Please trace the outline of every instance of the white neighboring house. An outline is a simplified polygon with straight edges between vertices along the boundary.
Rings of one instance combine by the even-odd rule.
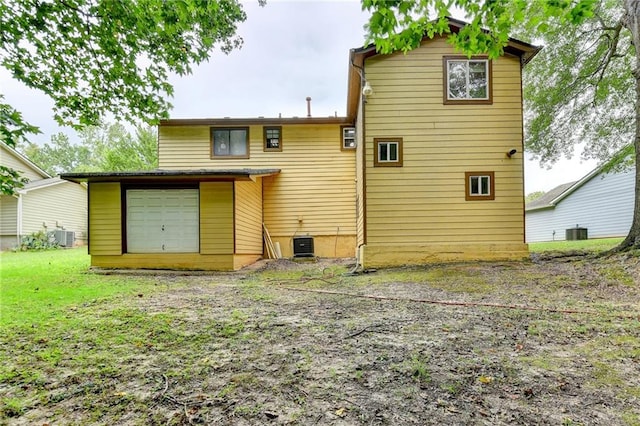
[[[85,186],[75,183],[63,180],[58,177],[52,177],[32,162],[26,157],[0,141],[0,164],[18,170],[29,182],[13,196],[5,195],[0,195],[0,249],[5,250],[14,248],[19,244],[21,237],[44,229],[51,231],[62,230],[73,232],[74,236],[73,241],[68,233],[58,232],[58,236],[68,245],[81,245],[86,244],[87,234],[87,190]]]
[[[627,235],[632,223],[635,190],[635,171],[631,170],[623,173],[603,173],[601,168],[597,168],[578,181],[561,185],[551,190],[542,197],[525,205],[526,242],[536,242],[566,239],[566,230],[578,227],[587,229],[588,238],[623,237]]]

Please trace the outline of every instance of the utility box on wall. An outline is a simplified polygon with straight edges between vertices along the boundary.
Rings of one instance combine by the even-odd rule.
[[[313,237],[307,236],[293,237],[293,251],[294,257],[314,257],[314,244]]]
[[[588,229],[586,228],[579,227],[576,227],[572,228],[566,229],[566,240],[587,240],[588,238]]]

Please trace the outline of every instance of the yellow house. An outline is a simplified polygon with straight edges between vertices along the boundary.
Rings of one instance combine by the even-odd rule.
[[[483,56],[469,58],[457,54],[443,37],[425,38],[420,47],[406,54],[378,55],[372,46],[351,50],[346,117],[185,119],[161,120],[159,127],[159,169],[151,172],[65,174],[64,179],[89,182],[89,243],[93,266],[235,270],[264,257],[263,224],[284,256],[356,257],[364,267],[473,259],[511,259],[527,257],[528,250],[524,240],[523,152],[521,69],[540,49],[512,38],[502,57],[492,61]],[[450,20],[451,31],[457,31],[465,23]]]

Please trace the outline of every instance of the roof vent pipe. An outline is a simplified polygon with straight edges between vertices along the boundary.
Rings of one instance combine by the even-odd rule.
[[[311,118],[311,97],[306,97],[307,105],[307,118]]]

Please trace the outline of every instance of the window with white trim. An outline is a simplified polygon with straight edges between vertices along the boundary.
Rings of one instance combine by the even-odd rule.
[[[465,172],[465,189],[466,193],[465,198],[467,201],[490,200],[495,200],[495,193],[494,172]]]
[[[342,143],[341,148],[343,150],[356,149],[356,128],[348,126],[341,126]]]
[[[491,61],[484,58],[475,58],[469,59],[465,57],[444,57],[444,76],[445,80],[444,89],[445,93],[444,100],[445,103],[492,103],[491,80]]]
[[[400,167],[403,165],[402,144],[402,138],[374,138],[374,167]]]

